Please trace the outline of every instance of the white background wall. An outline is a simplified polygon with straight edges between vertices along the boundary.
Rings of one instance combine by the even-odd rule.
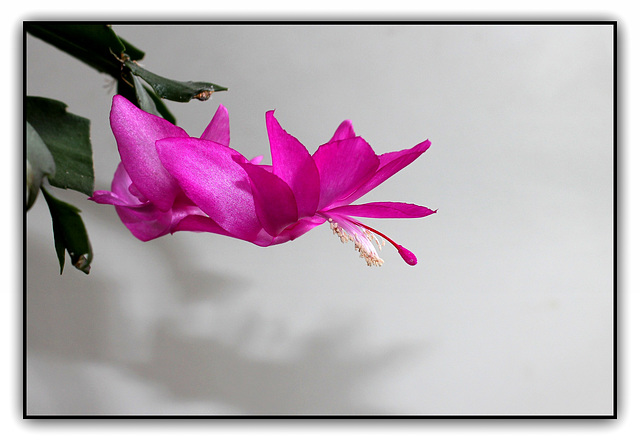
[[[612,413],[613,163],[612,27],[606,26],[115,26],[116,32],[146,52],[145,67],[173,79],[214,81],[231,88],[203,103],[168,104],[183,128],[198,137],[220,102],[230,111],[232,146],[250,157],[269,153],[263,113],[274,108],[282,126],[312,150],[330,138],[338,124],[347,118],[378,153],[408,148],[429,137],[433,146],[418,160],[360,201],[401,200],[440,209],[427,219],[368,221],[416,253],[420,264],[409,268],[390,247],[383,250],[384,267],[372,270],[323,225],[292,243],[266,248],[210,234],[180,233],[147,243],[136,240],[119,221],[113,207],[96,205],[77,193],[54,191],[81,209],[96,254],[89,277],[69,267],[59,276],[46,203],[40,198],[27,217],[27,407],[31,414],[608,414]],[[63,100],[71,112],[91,118],[97,189],[108,189],[119,156],[107,122],[112,93],[108,79],[36,39],[27,38],[27,93]]]

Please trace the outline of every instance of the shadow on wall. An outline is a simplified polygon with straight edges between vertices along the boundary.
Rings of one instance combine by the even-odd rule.
[[[27,411],[32,414],[183,414],[185,404],[192,406],[187,413],[196,414],[218,413],[239,414],[377,414],[386,413],[357,400],[358,392],[370,377],[412,355],[415,350],[413,346],[399,345],[384,349],[368,349],[356,346],[351,337],[363,335],[356,319],[333,321],[305,333],[287,331],[283,326],[256,310],[228,313],[239,326],[230,340],[214,333],[189,335],[189,318],[181,319],[179,313],[195,299],[214,303],[216,310],[230,310],[229,299],[234,307],[242,303],[243,290],[252,283],[230,277],[194,273],[193,268],[177,265],[176,244],[148,243],[144,248],[150,248],[172,267],[178,293],[170,295],[171,301],[159,314],[142,319],[147,324],[143,333],[132,326],[131,316],[119,302],[125,289],[114,280],[104,281],[69,270],[59,281],[30,280],[27,286],[27,391]],[[50,268],[51,248],[45,241],[29,237],[28,242],[28,276],[35,276]],[[258,334],[275,329],[282,333],[278,339],[289,349],[285,355],[255,354],[246,343],[255,343]],[[203,295],[203,278],[207,288],[215,288],[219,294]]]
[[[328,334],[323,331],[305,339],[299,352],[287,359],[257,359],[249,356],[240,349],[218,342],[214,339],[186,338],[167,328],[159,330],[151,360],[134,367],[139,376],[152,379],[168,389],[179,398],[204,401],[211,400],[233,406],[239,413],[254,414],[377,414],[385,413],[357,401],[354,391],[371,374],[380,371],[385,365],[394,364],[403,354],[404,350],[397,349],[368,354],[363,352],[351,354],[342,343],[346,335],[354,333],[355,327],[346,327]]]

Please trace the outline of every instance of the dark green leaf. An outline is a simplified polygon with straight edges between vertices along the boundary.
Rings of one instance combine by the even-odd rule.
[[[162,100],[156,95],[154,91],[142,84],[142,81],[136,76],[131,76],[134,83],[136,93],[136,97],[138,105],[141,109],[148,112],[164,118],[174,124],[176,124],[175,117],[171,114]]]
[[[119,78],[117,82],[117,94],[121,95],[132,103],[137,104],[137,97],[135,89],[133,83],[131,79],[129,79],[133,76],[129,72],[129,75]],[[125,82],[125,77],[129,78]]]
[[[126,78],[121,78],[118,82],[118,86],[117,93],[123,96],[136,105],[141,108],[138,96],[140,95],[134,86],[136,83],[143,87],[147,94],[153,102],[160,116],[175,125],[176,123],[176,119],[166,106],[163,100],[159,98],[153,90],[147,86],[143,86],[141,81],[135,82],[136,76],[134,76],[129,72]]]
[[[53,186],[73,189],[89,196],[93,193],[94,181],[94,175],[92,157],[92,150],[89,136],[90,124],[88,119],[66,112],[67,106],[61,102],[39,97],[26,97],[26,119],[32,125],[44,142],[53,156],[56,167],[55,175],[49,178],[49,183]]]
[[[149,88],[145,86],[145,89],[153,101],[160,115],[165,119],[175,125],[176,123],[176,119],[173,115],[169,110],[163,100],[158,97],[154,91]]]
[[[35,201],[39,192],[44,176],[53,176],[55,173],[55,163],[52,155],[44,142],[35,129],[26,121],[26,209],[29,210]]]
[[[182,82],[168,79],[155,74],[143,68],[134,61],[126,60],[125,63],[126,67],[130,69],[133,74],[142,78],[149,84],[160,98],[181,102],[187,102],[193,99],[197,99],[203,101],[208,99],[214,91],[226,91],[228,88],[208,82],[194,82],[188,81]]]
[[[134,84],[137,100],[140,109],[149,113],[156,115],[160,115],[155,105],[155,103],[145,88],[141,81],[137,76],[132,76]]]
[[[141,60],[145,56],[145,52],[137,48],[124,39],[117,36],[122,44],[123,44],[125,48],[124,52],[127,57],[132,60]]]
[[[143,59],[145,53],[120,39],[108,24],[70,24],[51,22],[25,22],[26,31],[78,59],[101,72],[105,72],[116,78],[120,76],[122,65],[121,59],[126,55],[128,59],[137,60]]]
[[[92,250],[84,224],[79,214],[80,210],[69,204],[53,197],[43,186],[42,192],[48,205],[51,214],[53,229],[55,247],[60,265],[60,273],[62,274],[65,261],[65,249],[68,253],[74,266],[88,275],[93,255]]]
[[[165,98],[172,101],[187,102],[193,99],[207,100],[214,91],[224,91],[228,88],[207,82],[175,81],[157,75],[141,67],[135,62],[144,58],[144,52],[122,39],[107,24],[70,24],[51,22],[25,22],[25,28],[27,32],[55,46],[100,71],[107,73],[118,80],[118,92],[133,103],[139,103],[131,77],[131,73],[144,79],[154,91],[145,87],[159,114],[167,120],[175,124],[176,120],[160,98]]]

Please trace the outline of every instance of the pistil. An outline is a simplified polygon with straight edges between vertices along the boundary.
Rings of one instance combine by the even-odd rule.
[[[385,239],[393,245],[397,250],[400,255],[406,263],[412,266],[417,265],[417,257],[409,250],[405,248],[401,245],[395,242],[390,238],[384,234],[379,231],[360,222],[355,219],[351,221],[367,230],[380,236]]]
[[[380,250],[385,243],[385,240],[392,244],[406,263],[413,266],[417,264],[417,257],[410,251],[394,241],[386,235],[377,230],[362,223],[352,218],[342,217],[335,220],[331,217],[327,217],[328,221],[332,230],[340,239],[344,243],[353,242],[356,250],[360,253],[360,257],[364,258],[368,266],[381,266],[384,261],[378,256],[374,243]],[[382,242],[375,236],[377,235],[382,238]]]

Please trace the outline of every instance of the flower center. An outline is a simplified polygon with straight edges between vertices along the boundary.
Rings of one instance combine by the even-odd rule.
[[[356,251],[360,252],[360,257],[364,258],[368,266],[381,266],[384,262],[378,255],[375,246],[380,250],[385,244],[385,240],[392,244],[406,263],[413,266],[417,264],[417,258],[413,253],[384,234],[354,219],[348,218],[343,218],[338,222],[332,218],[328,218],[332,231],[337,235],[343,243],[353,241]],[[380,236],[383,240],[379,240],[376,235]]]

